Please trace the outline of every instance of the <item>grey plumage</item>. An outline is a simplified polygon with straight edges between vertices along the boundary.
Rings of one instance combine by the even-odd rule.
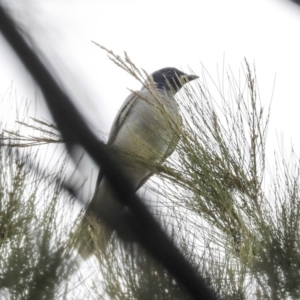
[[[166,68],[153,73],[148,79],[144,87],[138,92],[133,93],[126,99],[114,121],[109,137],[108,144],[109,149],[125,172],[137,191],[142,186],[153,173],[153,171],[150,167],[151,163],[162,163],[175,149],[180,137],[181,118],[178,105],[174,96],[184,84],[199,77],[192,75],[188,75],[174,68]],[[86,258],[93,254],[95,250],[104,251],[111,236],[112,231],[91,215],[86,214],[74,235],[75,240],[75,246],[82,257]],[[89,205],[105,214],[105,216],[116,222],[121,218],[124,207],[115,199],[114,195],[101,171],[100,171],[94,195]]]

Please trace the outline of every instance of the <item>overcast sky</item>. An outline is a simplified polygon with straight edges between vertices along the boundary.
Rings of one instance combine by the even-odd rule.
[[[139,89],[140,84],[111,62],[103,51],[90,42],[93,40],[120,54],[125,50],[136,65],[145,69],[150,73],[160,68],[172,66],[188,71],[190,67],[196,74],[201,73],[202,63],[216,81],[218,70],[222,69],[223,61],[238,76],[245,56],[250,64],[255,64],[262,104],[267,107],[270,103],[276,76],[269,131],[269,152],[277,148],[276,135],[284,136],[285,148],[290,149],[292,139],[296,147],[296,152],[300,154],[300,116],[300,8],[286,0],[183,0],[80,0],[7,0],[15,18],[27,30],[37,46],[52,64],[60,78],[73,94],[77,104],[95,129],[108,132],[114,117],[122,103],[129,93],[128,89]],[[12,85],[19,99],[23,98],[34,102],[37,88],[33,81],[28,77],[0,35],[0,100]],[[11,103],[0,104],[0,116],[13,119],[15,115]],[[36,117],[44,117],[45,113],[40,105],[39,109],[34,113]],[[3,101],[10,100],[8,96]]]
[[[93,40],[120,54],[125,50],[138,67],[142,67],[150,73],[163,67],[172,66],[188,71],[190,66],[195,73],[201,72],[201,62],[213,77],[217,78],[217,70],[221,68],[225,57],[225,64],[230,67],[237,77],[245,56],[251,64],[255,64],[262,103],[266,106],[270,103],[275,77],[276,79],[272,105],[269,138],[273,148],[277,148],[275,136],[284,133],[285,146],[290,147],[292,138],[299,153],[300,147],[299,131],[300,123],[299,113],[300,91],[300,40],[299,36],[300,22],[300,8],[286,0],[216,0],[212,1],[192,0],[179,1],[171,0],[94,0],[49,0],[45,1],[31,0],[8,0],[9,5],[16,19],[22,24],[53,66],[64,83],[74,93],[78,105],[96,129],[108,132],[116,112],[130,91],[126,88],[138,89],[141,85],[112,63],[101,49],[92,44]],[[24,72],[1,36],[0,41],[0,92],[1,98],[12,84],[19,97],[34,100],[37,88]],[[44,113],[39,110],[36,116],[41,117]]]

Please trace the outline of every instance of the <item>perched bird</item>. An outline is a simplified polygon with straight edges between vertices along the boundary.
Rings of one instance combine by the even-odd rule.
[[[182,88],[184,84],[198,78],[196,75],[188,75],[175,68],[165,68],[155,72],[149,76],[144,85],[140,91],[131,93],[124,102],[115,119],[112,126],[107,144],[108,148],[132,183],[136,191],[153,175],[154,171],[151,167],[151,163],[153,164],[162,163],[175,149],[180,137],[180,130],[182,122],[178,105],[174,96]],[[112,230],[103,224],[93,216],[86,213],[83,218],[81,223],[74,235],[76,239],[75,246],[82,257],[87,258],[94,253],[97,248],[100,252],[104,251],[112,234]],[[105,177],[100,170],[94,195],[89,205],[98,210],[111,220],[116,222],[120,219],[125,208],[116,198]]]

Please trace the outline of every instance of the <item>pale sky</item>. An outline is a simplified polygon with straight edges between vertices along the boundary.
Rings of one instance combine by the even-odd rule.
[[[125,50],[135,64],[150,73],[164,67],[174,67],[201,73],[202,64],[217,81],[217,71],[222,69],[223,60],[238,78],[245,56],[250,64],[255,64],[261,100],[266,108],[270,103],[276,76],[271,113],[271,119],[268,136],[268,152],[278,148],[277,136],[284,136],[284,147],[288,150],[293,142],[297,153],[300,153],[300,115],[300,7],[283,0],[187,0],[183,1],[171,0],[49,0],[7,0],[17,20],[26,28],[37,45],[48,59],[61,79],[75,97],[76,103],[95,129],[108,132],[117,110],[129,93],[128,89],[139,89],[141,85],[109,60],[104,51],[92,44],[91,39],[121,55]],[[0,35],[0,100],[11,85],[19,97],[34,102],[38,87],[28,77]],[[9,103],[0,104],[0,116],[13,120],[16,113]],[[40,108],[32,113],[37,117],[47,116]]]
[[[251,65],[255,63],[261,99],[266,106],[270,103],[275,76],[276,80],[271,113],[271,122],[269,132],[269,140],[276,149],[276,135],[284,133],[285,147],[290,146],[292,140],[300,151],[299,134],[300,119],[298,113],[300,106],[300,41],[299,37],[300,21],[300,8],[284,0],[216,0],[212,1],[192,0],[179,1],[163,0],[142,1],[134,0],[49,0],[45,1],[29,0],[9,0],[8,2],[19,22],[25,25],[38,46],[54,66],[60,77],[76,96],[76,102],[96,129],[108,132],[116,112],[128,94],[127,88],[138,89],[141,85],[112,63],[101,49],[92,44],[91,39],[121,55],[125,50],[138,67],[142,67],[150,73],[160,68],[172,66],[188,71],[189,67],[196,73],[201,71],[201,62],[216,80],[218,70],[222,69],[223,60],[225,56],[225,66],[229,66],[238,77],[245,56]],[[2,96],[12,84],[19,97],[34,100],[36,88],[32,81],[24,81],[24,73],[6,45],[1,36],[0,43],[0,95]]]

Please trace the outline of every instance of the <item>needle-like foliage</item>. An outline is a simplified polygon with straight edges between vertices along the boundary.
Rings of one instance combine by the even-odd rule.
[[[59,179],[63,177],[64,171],[68,160],[65,158],[58,161],[57,167],[51,170],[47,169],[47,176],[34,170],[32,162],[36,162],[36,167],[40,164],[35,160],[41,160],[37,152],[33,152],[31,148],[27,148],[21,153],[11,147],[3,147],[4,144],[11,145],[17,142],[12,140],[17,136],[13,133],[8,140],[6,131],[6,139],[2,134],[0,152],[0,298],[16,300],[31,299],[62,299],[66,294],[65,286],[75,267],[75,261],[66,245],[68,241],[67,237],[71,228],[67,220],[72,217],[72,212],[73,201],[60,184]],[[19,132],[18,128],[13,132]]]
[[[299,164],[294,156],[292,162],[287,164],[284,157],[267,163],[276,167],[274,173],[266,173],[266,141],[269,117],[269,109],[261,106],[255,72],[245,59],[242,75],[237,81],[231,71],[225,72],[217,85],[204,68],[200,80],[186,86],[177,96],[183,119],[183,126],[177,129],[181,138],[175,154],[162,165],[148,164],[157,174],[158,179],[149,183],[148,188],[156,198],[160,198],[157,203],[160,218],[165,227],[193,264],[204,274],[208,274],[207,279],[209,283],[223,298],[234,299],[283,299],[299,297],[299,270],[298,266],[299,254],[299,215],[298,182]],[[130,291],[133,283],[131,277],[135,278],[134,285],[138,291],[144,283],[145,277],[141,278],[133,274],[143,273],[144,266],[139,265],[143,256],[137,249],[132,258],[132,265],[126,263],[124,249],[118,249],[119,255],[105,257],[108,266],[102,274],[108,293],[112,290],[125,294],[130,293],[130,298],[140,299],[139,292],[135,296]],[[143,71],[138,71],[126,53],[124,59],[101,46],[108,54],[111,60],[142,83],[147,74]],[[159,270],[146,258],[149,263],[146,282],[154,282]],[[162,275],[160,283],[164,285],[166,293],[160,293],[160,299],[176,299],[171,291],[170,285],[164,281]],[[112,268],[119,271],[112,276]],[[164,214],[160,209],[167,210]]]
[[[299,248],[299,222],[300,218],[299,195],[299,161],[294,153],[288,160],[284,157],[266,158],[266,140],[270,110],[261,106],[255,72],[245,60],[242,73],[237,81],[232,70],[224,71],[219,80],[214,80],[204,68],[199,80],[185,86],[176,97],[180,106],[183,123],[178,127],[179,143],[173,155],[163,164],[140,161],[153,170],[154,176],[147,184],[145,191],[151,207],[159,221],[190,262],[204,277],[208,285],[223,299],[298,299],[300,295]],[[47,266],[47,281],[42,281],[41,286],[52,291],[51,297],[57,298],[60,285],[74,264],[70,264],[69,245],[60,234],[51,222],[56,211],[56,201],[47,202],[41,209],[33,209],[42,205],[36,202],[37,186],[28,181],[29,175],[22,164],[11,161],[15,166],[6,178],[12,178],[1,193],[2,205],[5,217],[1,218],[1,247],[5,249],[2,270],[12,262],[31,269]],[[169,274],[136,244],[123,245],[115,234],[105,253],[100,253],[88,263],[88,269],[78,269],[73,274],[78,275],[79,285],[76,290],[66,288],[65,293],[74,296],[80,291],[81,298],[90,299],[100,298],[107,299],[190,299]],[[36,125],[23,122],[19,125],[41,130],[41,136],[27,136],[20,132],[6,131],[1,142],[11,147],[29,147],[62,142],[52,124],[34,119]],[[27,296],[32,288],[24,284],[30,282],[33,289],[37,284],[37,278],[32,272],[29,281],[18,285],[19,277],[12,273],[2,271],[0,279],[2,290],[19,299],[14,293],[20,285]],[[133,64],[126,53],[124,59],[101,46],[107,52],[111,60],[143,84],[148,74]],[[46,199],[56,199],[60,189],[47,186],[47,193],[55,192]],[[25,243],[30,245],[21,257],[13,252],[24,248]],[[29,200],[25,201],[18,215],[14,212],[24,198]],[[34,191],[31,198],[26,197],[31,183]],[[274,172],[266,172],[266,164],[273,166]],[[36,264],[29,259],[35,250]],[[9,196],[16,187],[21,191]],[[56,178],[62,177],[62,172],[57,172]],[[10,286],[6,282],[14,282]]]

